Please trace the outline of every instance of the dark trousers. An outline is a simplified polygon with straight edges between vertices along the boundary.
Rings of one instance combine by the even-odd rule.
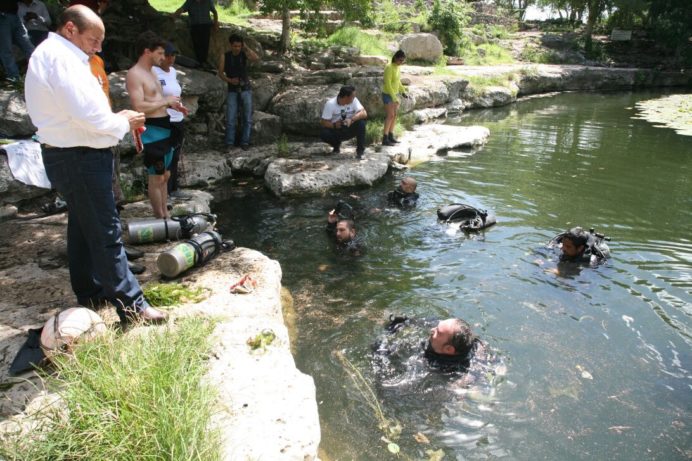
[[[184,132],[183,121],[178,122],[171,122],[171,131],[170,142],[174,152],[170,167],[170,177],[168,181],[168,194],[179,189],[178,180],[179,176],[178,171],[178,166],[182,152],[182,147],[184,139]]]
[[[190,33],[196,58],[200,65],[205,65],[207,61],[212,24],[195,24],[190,26]]]
[[[146,305],[140,285],[129,269],[121,236],[121,223],[116,209],[111,182],[113,171],[113,155],[110,149],[96,149],[85,147],[68,148],[43,148],[43,160],[48,178],[67,203],[68,209],[67,242],[71,285],[79,303],[86,306],[106,300],[115,305],[122,319],[122,308],[126,307],[140,312]]]
[[[357,152],[363,152],[365,148],[366,120],[358,120],[348,127],[334,128],[328,128],[322,127],[320,133],[321,140],[329,144],[334,148],[339,148],[342,141],[348,140],[355,137],[357,140]]]

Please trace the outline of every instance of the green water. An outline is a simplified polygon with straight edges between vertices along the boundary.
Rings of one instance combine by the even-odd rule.
[[[488,145],[475,152],[454,152],[410,171],[418,181],[421,200],[413,212],[373,211],[382,207],[382,196],[398,182],[398,174],[386,178],[374,188],[355,190],[349,199],[361,212],[358,221],[369,251],[357,261],[336,257],[324,232],[325,214],[344,193],[309,199],[275,199],[258,187],[237,183],[216,210],[224,214],[222,230],[240,245],[257,249],[281,262],[284,285],[293,292],[297,313],[297,367],[315,378],[322,429],[322,448],[330,460],[429,459],[430,451],[442,450],[446,459],[663,459],[691,458],[692,354],[692,139],[632,118],[636,101],[656,97],[656,93],[581,94],[536,99],[493,111],[471,113],[456,123],[485,125],[492,131]],[[433,372],[422,381],[383,387],[371,367],[371,346],[391,312],[430,318],[462,317],[471,323],[507,370],[479,389],[462,387]],[[575,225],[593,227],[611,237],[612,260],[604,266],[556,275],[554,256],[543,246],[555,233]],[[436,207],[459,201],[494,211],[499,224],[479,236],[466,236],[435,222]],[[403,432],[395,440],[402,450],[398,458],[388,452],[376,417],[339,356],[347,358],[371,386],[386,418],[399,420]]]

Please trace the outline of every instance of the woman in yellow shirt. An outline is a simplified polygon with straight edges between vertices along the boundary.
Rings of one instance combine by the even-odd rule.
[[[400,103],[398,97],[399,92],[406,98],[406,91],[400,80],[400,66],[405,62],[406,58],[404,51],[398,50],[394,55],[390,63],[386,65],[384,72],[384,84],[382,94],[382,99],[385,107],[386,115],[384,124],[382,145],[387,146],[391,146],[398,142],[393,135],[398,110]]]

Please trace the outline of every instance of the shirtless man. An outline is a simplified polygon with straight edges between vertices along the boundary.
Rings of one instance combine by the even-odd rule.
[[[167,109],[172,108],[187,115],[188,111],[183,105],[178,96],[170,96],[164,97],[161,85],[152,67],[161,65],[165,57],[165,49],[166,41],[150,31],[140,34],[137,40],[138,61],[127,73],[126,83],[132,106],[135,110],[146,113],[146,130],[142,135],[142,140],[144,147],[144,163],[148,171],[148,193],[154,216],[158,218],[169,218],[167,206],[167,182],[170,175],[170,167],[173,155],[173,147],[170,142],[171,127]]]

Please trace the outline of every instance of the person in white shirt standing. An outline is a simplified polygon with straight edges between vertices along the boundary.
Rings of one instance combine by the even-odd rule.
[[[21,0],[18,4],[18,9],[17,14],[22,20],[28,32],[30,39],[34,46],[38,46],[48,35],[49,29],[51,25],[51,18],[48,10],[45,4],[40,0]]]
[[[42,144],[44,166],[49,179],[68,204],[67,242],[71,285],[80,305],[92,307],[109,302],[115,306],[123,323],[136,316],[145,321],[160,321],[166,318],[164,314],[148,305],[137,280],[129,270],[121,236],[121,226],[114,199],[111,183],[113,167],[113,157],[110,147],[118,143],[128,131],[142,127],[145,120],[143,113],[128,110],[112,113],[106,96],[91,72],[88,62],[90,54],[100,51],[105,33],[103,22],[93,11],[81,4],[66,9],[60,17],[56,33],[51,33],[36,49],[30,60],[25,83],[25,97],[27,109]]]
[[[182,155],[182,147],[184,140],[184,114],[176,109],[168,108],[167,111],[170,118],[170,125],[171,129],[170,142],[172,148],[174,149],[172,161],[170,167],[170,176],[168,180],[168,196],[176,198],[190,198],[190,195],[179,190],[178,179],[178,165]],[[164,48],[164,59],[159,66],[154,66],[153,70],[157,77],[162,87],[164,97],[173,96],[180,98],[182,93],[182,88],[177,79],[177,72],[173,65],[175,62],[177,50],[172,42],[167,42]]]

